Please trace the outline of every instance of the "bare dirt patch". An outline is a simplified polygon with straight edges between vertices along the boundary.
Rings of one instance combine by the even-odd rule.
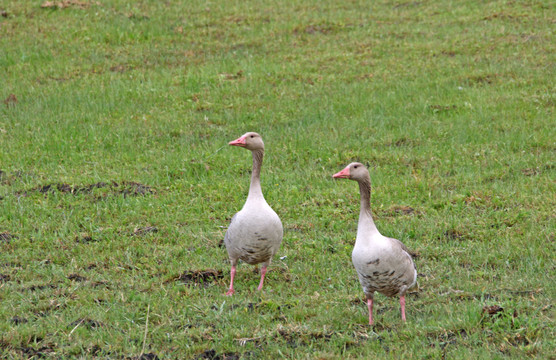
[[[12,268],[21,269],[23,268],[21,263],[17,262],[2,262],[1,264],[0,262],[0,267],[5,267]]]
[[[118,65],[115,65],[109,68],[111,69],[108,69],[112,72],[114,72],[123,73],[133,69],[133,67],[128,65],[122,64]]]
[[[243,76],[243,70],[240,70],[236,73],[223,73],[219,74],[220,78],[224,80],[237,80],[242,78]]]
[[[476,75],[470,76],[465,79],[469,84],[474,85],[490,85],[496,82],[497,80],[500,76],[499,74],[483,74],[481,75]]]
[[[87,244],[100,241],[99,239],[94,239],[91,235],[87,234],[80,234],[75,237],[75,241],[76,243]]]
[[[408,215],[416,214],[417,212],[415,209],[409,206],[401,205],[394,205],[384,212],[389,216]]]
[[[56,285],[54,284],[46,284],[42,285],[33,285],[29,287],[22,289],[24,290],[33,291],[31,292],[47,289],[52,289],[56,288]]]
[[[9,94],[7,98],[3,101],[4,103],[7,107],[14,106],[18,103],[18,100],[15,94]]]
[[[138,21],[149,20],[150,18],[150,16],[143,14],[130,13],[127,15],[128,19],[133,20],[140,20]]]
[[[539,168],[524,168],[526,169],[521,169],[521,173],[526,176],[534,176],[539,174]]]
[[[83,194],[93,194],[96,189],[105,189],[104,193],[98,195],[97,198],[103,198],[109,195],[137,196],[142,196],[156,193],[154,188],[137,182],[129,181],[117,182],[113,181],[108,183],[104,182],[100,182],[88,185],[70,185],[66,183],[52,183],[35,187],[28,190],[17,192],[16,195],[23,196],[28,196],[32,193],[39,193],[47,195],[57,192],[64,194],[78,195]]]
[[[78,282],[82,282],[87,280],[86,278],[77,274],[70,274],[67,278],[70,280]]]
[[[55,346],[53,345],[49,345],[47,346],[42,346],[38,348],[31,347],[27,346],[23,346],[18,349],[25,357],[29,359],[40,358],[45,358],[50,356],[48,355],[55,352]]]
[[[258,303],[249,302],[244,306],[235,304],[231,306],[231,309],[239,308],[243,308],[249,312],[253,311],[257,309],[265,310],[276,310],[280,311],[284,309],[289,309],[295,307],[295,304],[288,303],[282,304],[275,303],[271,301],[262,301]]]
[[[529,16],[526,14],[510,14],[502,12],[498,12],[484,17],[483,18],[482,20],[489,21],[496,20],[494,19],[507,20],[512,20],[521,21]]]
[[[504,311],[504,309],[498,305],[493,305],[491,306],[485,306],[483,307],[482,312],[491,316],[492,316]]]
[[[458,338],[463,339],[468,337],[468,332],[464,329],[460,329],[458,330],[451,330],[445,331],[440,333],[434,332],[427,334],[427,337],[432,341],[431,346],[436,347],[436,342],[438,342],[438,346],[443,350],[446,346],[456,344]]]
[[[401,147],[414,146],[418,144],[418,141],[416,140],[405,137],[402,137],[394,141],[387,142],[386,145],[387,146],[391,147],[392,146],[397,147]]]
[[[152,233],[156,233],[159,231],[157,227],[153,226],[148,226],[144,227],[136,227],[131,235],[132,236],[143,236]]]
[[[110,288],[109,283],[108,281],[94,281],[90,283],[91,286],[96,288],[97,287],[101,287]]]
[[[460,241],[465,240],[467,239],[467,235],[461,231],[460,231],[456,229],[448,229],[443,233],[443,237],[446,239],[451,241],[456,240]]]
[[[443,113],[455,110],[457,109],[457,106],[455,105],[429,105],[429,109],[435,114],[439,113]]]
[[[19,238],[15,235],[11,234],[8,232],[2,232],[4,233],[0,233],[0,243],[8,243],[12,241],[10,240],[17,239]]]
[[[218,354],[215,350],[211,349],[212,350],[207,350],[201,353],[194,358],[197,360],[205,359],[210,360],[238,360],[242,357],[240,353],[228,353]]]
[[[282,328],[284,327],[278,329],[278,336],[285,340],[288,345],[293,348],[310,344],[314,340],[329,342],[334,334],[333,332],[305,332],[300,329],[292,328]]]
[[[166,281],[166,283],[174,281],[177,281],[189,286],[196,286],[201,285],[207,287],[212,283],[216,282],[224,277],[222,270],[207,269],[205,270],[185,271],[184,273]]]
[[[76,0],[65,0],[61,1],[47,1],[42,4],[41,3],[41,8],[46,9],[63,9],[71,7],[73,7],[81,9],[85,9],[89,7],[93,4],[96,5],[100,4],[97,2],[84,2]]]
[[[15,316],[10,319],[10,322],[16,325],[27,323],[29,321],[25,318],[19,317],[20,316]]]

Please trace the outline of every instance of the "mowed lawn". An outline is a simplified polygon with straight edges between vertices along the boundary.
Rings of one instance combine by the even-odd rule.
[[[367,358],[456,359],[555,358],[556,249],[555,7],[550,1],[316,1],[217,1],[24,0],[0,2],[0,358],[211,359],[328,359]],[[376,225],[384,235],[401,239],[415,254],[420,288],[407,296],[407,324],[401,322],[398,299],[375,296],[375,326],[369,326],[363,293],[351,262],[359,211],[359,192],[355,182],[332,180],[332,175],[354,160],[368,164],[373,184],[372,205]],[[284,222],[284,242],[270,267],[263,292],[255,291],[260,277],[252,265],[239,264],[234,297],[226,297],[230,266],[222,239],[230,219],[246,200],[251,166],[250,152],[226,145],[247,131],[259,131],[267,147],[262,173],[263,194]]]

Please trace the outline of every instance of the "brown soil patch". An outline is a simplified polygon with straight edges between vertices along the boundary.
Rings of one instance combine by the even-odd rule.
[[[384,145],[389,146],[400,147],[409,146],[413,146],[417,144],[419,142],[416,140],[405,137],[403,137],[393,141],[388,142]]]
[[[7,107],[14,106],[18,103],[17,97],[13,94],[10,94],[4,101],[4,103]]]
[[[450,230],[446,230],[443,234],[444,238],[448,239],[449,240],[465,240],[467,237],[464,233],[458,230],[454,229],[448,229]]]
[[[242,357],[240,353],[231,353],[217,354],[215,350],[211,349],[212,350],[207,350],[196,356],[195,359],[198,360],[204,359],[211,360],[238,360]]]
[[[9,243],[12,239],[16,239],[19,238],[15,235],[11,234],[8,232],[2,232],[4,233],[0,233],[0,243],[5,242],[5,243]]]
[[[27,196],[31,193],[36,192],[44,194],[50,194],[56,192],[73,195],[86,194],[91,194],[96,189],[106,189],[108,194],[102,194],[99,198],[105,197],[109,194],[128,196],[142,196],[156,193],[152,187],[137,182],[129,181],[117,182],[113,181],[109,183],[101,182],[88,185],[70,185],[66,183],[54,183],[38,186],[25,191],[17,192],[16,195]]]
[[[123,73],[125,72],[133,69],[133,67],[131,66],[121,64],[119,65],[111,66],[109,70],[113,72]]]
[[[539,168],[524,168],[526,169],[521,169],[521,173],[526,176],[534,176],[539,174]]]
[[[132,236],[142,236],[146,235],[150,233],[155,233],[159,231],[157,227],[153,226],[147,226],[145,227],[136,227],[131,235]]]
[[[18,316],[15,316],[10,319],[11,323],[15,324],[16,325],[27,323],[29,321],[25,318],[22,318]]]
[[[293,31],[294,34],[299,34],[303,33],[312,35],[315,34],[327,34],[338,31],[338,26],[331,24],[315,24],[313,25],[308,25],[304,27],[296,27]]]
[[[313,340],[319,340],[327,342],[332,338],[333,333],[318,332],[310,333],[304,333],[303,331],[295,329],[287,329],[283,328],[278,330],[278,335],[284,339],[288,345],[294,348],[300,345],[305,345],[309,344]]]
[[[48,354],[55,352],[55,348],[52,344],[52,346],[42,346],[39,348],[35,348],[31,347],[23,346],[18,349],[19,350],[23,353],[25,357],[29,359],[33,358],[45,358],[50,356]]]
[[[97,242],[101,240],[97,239],[94,239],[91,235],[85,234],[80,234],[75,237],[75,241],[76,243],[87,244],[93,242]]]
[[[166,283],[173,281],[177,281],[181,282],[186,285],[200,285],[207,286],[212,283],[216,282],[224,277],[222,270],[206,269],[208,270],[187,271],[171,279],[166,281]]]
[[[491,306],[487,306],[483,307],[482,312],[492,316],[504,311],[504,309],[498,305],[493,305]]]
[[[41,3],[41,8],[52,9],[64,9],[69,7],[73,7],[81,9],[85,9],[87,8],[92,4],[98,5],[100,3],[96,2],[84,2],[76,0],[65,0],[61,1],[45,1],[42,5]]]
[[[429,108],[433,113],[441,113],[450,111],[458,109],[456,105],[430,105]]]
[[[488,85],[492,84],[496,81],[499,76],[498,74],[485,74],[483,75],[479,75],[471,76],[466,79],[470,84],[475,85]]]
[[[416,210],[413,208],[409,206],[397,205],[395,205],[386,211],[390,216],[403,215],[408,215],[415,214]]]
[[[109,284],[108,281],[94,281],[89,284],[93,287],[102,287],[109,288]]]
[[[67,278],[70,280],[78,282],[82,282],[87,280],[86,278],[77,274],[70,274]]]
[[[52,284],[46,284],[44,285],[33,285],[29,287],[24,289],[25,290],[32,291],[32,292],[40,290],[48,289],[52,289],[56,288],[56,285]]]
[[[219,74],[220,77],[225,80],[237,80],[242,78],[243,76],[243,70],[240,70],[236,73],[223,73]]]

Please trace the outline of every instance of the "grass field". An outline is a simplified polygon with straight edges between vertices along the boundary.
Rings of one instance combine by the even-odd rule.
[[[348,358],[476,359],[555,358],[556,233],[555,8],[551,1],[329,1],[174,1],[72,0],[52,1],[0,1],[0,181],[0,358],[220,359],[259,358],[341,359]],[[351,262],[359,209],[357,184],[330,177],[353,160],[369,163],[373,185],[372,205],[376,223],[382,234],[400,239],[415,252],[420,288],[407,298],[407,323],[401,323],[398,300],[376,295],[375,326],[368,326],[364,297]],[[261,132],[267,148],[262,174],[263,193],[284,223],[285,239],[269,270],[262,294],[255,290],[260,278],[251,265],[239,264],[235,296],[225,298],[230,268],[222,239],[230,218],[243,204],[247,194],[251,164],[250,152],[226,145],[247,131]]]

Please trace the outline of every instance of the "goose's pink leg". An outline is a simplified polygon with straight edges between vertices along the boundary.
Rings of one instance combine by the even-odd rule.
[[[405,297],[403,294],[400,298],[401,312],[403,322],[404,321],[406,321],[405,310]]]
[[[231,272],[231,278],[230,287],[226,294],[224,295],[229,296],[234,295],[235,291],[233,288],[233,283],[236,271],[236,269],[235,265],[232,265]]]
[[[369,313],[369,325],[373,325],[372,313],[373,311],[373,300],[372,298],[368,298],[367,301],[367,305]]]
[[[262,266],[261,269],[261,278],[260,283],[257,289],[258,291],[262,290],[264,279],[265,275],[267,271],[267,267],[266,266]]]

